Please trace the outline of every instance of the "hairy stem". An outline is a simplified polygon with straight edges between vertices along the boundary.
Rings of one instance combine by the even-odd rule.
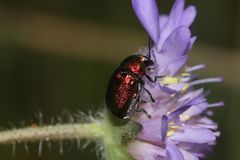
[[[121,120],[113,116],[107,112],[105,112],[105,116],[101,119],[96,119],[95,121],[86,123],[78,123],[60,124],[43,126],[39,126],[35,125],[24,128],[7,130],[8,131],[0,131],[0,144],[13,144],[13,149],[17,143],[21,143],[25,144],[29,142],[59,141],[66,140],[78,139],[99,140],[102,144],[105,152],[103,154],[106,160],[130,160],[132,159],[129,155],[127,151],[127,146],[130,142],[137,134],[141,130],[141,126],[137,123],[133,121],[129,121]],[[39,152],[41,154],[41,148]]]
[[[98,122],[91,122],[93,123],[79,124],[66,124],[52,125],[39,127],[35,127],[37,126],[20,129],[14,129],[0,132],[0,144],[11,144],[25,142],[32,142],[50,140],[61,140],[76,139],[80,139],[84,138],[89,139],[95,139],[100,138],[103,136],[104,132],[102,128],[102,124]]]

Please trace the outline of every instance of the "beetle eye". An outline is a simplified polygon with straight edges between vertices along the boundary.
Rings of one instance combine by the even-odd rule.
[[[146,66],[150,66],[154,64],[154,63],[150,58],[146,56],[140,55],[139,57],[140,59]]]
[[[146,66],[150,66],[154,64],[154,62],[150,59],[148,59],[144,61],[144,63]]]

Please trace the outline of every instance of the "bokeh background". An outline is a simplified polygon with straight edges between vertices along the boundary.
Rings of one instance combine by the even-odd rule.
[[[0,127],[5,128],[11,128],[9,122],[17,126],[28,125],[37,121],[34,115],[40,111],[43,113],[43,121],[48,124],[50,119],[65,112],[74,113],[79,109],[86,113],[90,110],[95,111],[102,107],[107,83],[112,72],[119,62],[125,57],[136,52],[142,46],[146,45],[147,37],[143,29],[134,14],[129,0],[125,1],[101,0],[102,1],[74,0],[0,0]],[[213,118],[218,121],[222,134],[214,148],[214,153],[206,159],[211,160],[240,160],[240,154],[240,78],[240,0],[194,0],[186,2],[196,4],[198,11],[198,16],[191,30],[198,38],[197,42],[190,54],[190,64],[196,64],[203,63],[207,64],[207,68],[199,73],[204,77],[224,76],[225,82],[221,84],[204,85],[206,89],[211,89],[210,102],[224,100],[227,105],[223,108],[217,109]],[[55,143],[50,149],[44,146],[42,156],[38,156],[38,144],[29,144],[30,152],[26,153],[23,145],[18,145],[14,160],[59,160],[96,159],[92,145],[80,152],[75,145],[65,141],[63,149],[63,155],[59,154],[59,144]],[[0,146],[0,160],[12,160],[11,146]],[[173,1],[169,0],[159,0],[160,12],[167,13]]]

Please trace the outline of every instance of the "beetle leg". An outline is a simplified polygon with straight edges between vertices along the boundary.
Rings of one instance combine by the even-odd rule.
[[[148,118],[151,119],[151,114],[150,116],[144,108],[138,108],[134,110],[136,111],[134,112],[141,112],[147,115]]]
[[[144,74],[149,81],[153,83],[154,83],[158,80],[156,79],[161,79],[165,77],[166,76],[155,76],[154,79],[149,76],[148,74]]]
[[[154,104],[155,101],[150,92],[150,91],[147,90],[144,86],[144,81],[140,79],[139,82],[141,86],[141,88],[142,88],[147,92],[150,97],[151,100]]]
[[[125,114],[124,119],[126,119],[130,117],[132,115],[133,111],[135,111],[137,108],[140,97],[139,97],[136,93],[133,97],[128,109],[126,115]]]
[[[154,103],[155,102],[154,97],[153,99],[151,92],[150,94],[150,90],[149,92],[143,85],[143,89],[147,92],[150,97],[151,101]]]
[[[148,74],[144,74],[149,81],[153,83],[155,83],[157,81],[157,77],[156,76],[153,80]]]
[[[154,67],[149,67],[148,66],[147,71],[152,72],[154,72],[156,69],[155,65]]]

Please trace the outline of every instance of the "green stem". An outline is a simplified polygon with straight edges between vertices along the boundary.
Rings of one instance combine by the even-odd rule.
[[[0,144],[13,144],[13,150],[17,143],[21,143],[25,144],[29,142],[36,142],[53,141],[57,141],[77,139],[101,140],[97,142],[102,142],[105,151],[103,154],[106,160],[131,160],[131,158],[127,152],[127,147],[128,143],[132,140],[141,129],[140,125],[132,121],[121,120],[113,116],[107,112],[105,112],[104,119],[97,119],[92,122],[86,123],[65,124],[61,124],[45,126],[38,126],[34,125],[26,128],[18,129],[14,129],[0,132]],[[40,154],[41,152],[41,146],[40,148]]]
[[[53,126],[53,125],[39,127],[35,127],[37,126],[20,129],[14,129],[0,132],[0,144],[12,144],[24,142],[34,142],[38,141],[55,140],[79,139],[87,138],[88,139],[95,139],[103,137],[104,133],[103,129],[102,128],[103,124],[96,122],[92,123],[80,124],[71,124],[57,125]]]

